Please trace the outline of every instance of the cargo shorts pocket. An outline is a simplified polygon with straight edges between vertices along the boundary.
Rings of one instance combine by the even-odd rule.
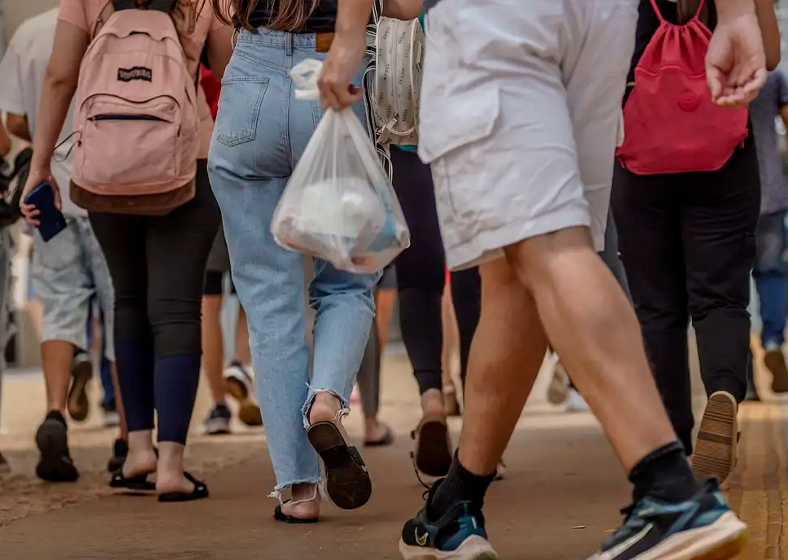
[[[215,129],[215,137],[218,142],[228,147],[232,147],[255,140],[260,111],[269,83],[269,77],[227,77],[222,80],[222,90],[219,102],[218,114]]]
[[[479,227],[483,227],[481,197],[489,186],[478,180],[485,174],[485,167],[482,161],[484,150],[476,146],[490,137],[493,133],[500,114],[500,99],[497,87],[490,87],[459,94],[455,94],[448,100],[442,100],[442,107],[426,115],[422,112],[419,153],[423,161],[432,164],[436,201],[444,229],[455,229],[455,243],[471,238]],[[454,236],[447,232],[448,238]]]

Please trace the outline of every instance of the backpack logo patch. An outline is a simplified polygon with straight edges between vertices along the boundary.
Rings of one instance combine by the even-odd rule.
[[[127,82],[138,80],[152,82],[152,69],[146,67],[136,66],[138,67],[126,68],[119,68],[117,77],[118,81]]]

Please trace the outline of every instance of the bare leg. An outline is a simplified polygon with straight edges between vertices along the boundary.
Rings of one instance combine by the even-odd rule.
[[[202,346],[203,350],[202,361],[202,366],[209,383],[210,389],[214,403],[224,402],[226,397],[226,387],[223,375],[224,360],[223,349],[223,340],[220,321],[220,313],[222,305],[222,296],[204,296],[202,300]]]
[[[378,331],[379,341],[379,350],[381,354],[384,352],[386,344],[388,340],[388,333],[394,306],[396,302],[397,294],[396,289],[385,288],[377,290],[376,299],[376,323]]]
[[[129,447],[128,454],[122,468],[122,473],[124,477],[129,478],[144,474],[148,474],[156,471],[157,464],[157,460],[152,440],[152,430],[129,432],[128,437]]]
[[[194,484],[184,477],[184,457],[185,445],[180,443],[172,442],[159,442],[159,455],[156,468],[156,489],[158,493],[175,492],[183,492],[190,493],[194,491]]]
[[[452,298],[451,285],[447,283],[442,300],[442,321],[443,335],[442,362],[442,382],[445,413],[450,416],[459,414],[458,393],[453,379],[454,357],[459,348],[459,331]]]
[[[498,465],[521,413],[544,358],[547,340],[541,326],[534,302],[522,286],[504,259],[481,265],[482,285],[482,313],[472,346],[467,381],[463,428],[459,448],[459,460],[466,469],[481,476],[492,473]]]
[[[251,355],[249,341],[249,335],[248,324],[245,310],[239,304],[238,320],[236,334],[235,360],[245,365],[251,364]]]
[[[74,358],[74,346],[70,343],[62,341],[46,341],[41,345],[42,365],[45,377],[48,411],[58,411],[65,416],[66,401],[69,387],[71,365]]]
[[[621,287],[594,251],[587,228],[578,227],[530,239],[506,249],[507,258],[521,282],[533,296],[543,327],[578,388],[603,426],[623,466],[629,471],[651,451],[676,440],[676,436],[669,421],[648,365],[637,319]],[[465,457],[474,457],[470,449]]]

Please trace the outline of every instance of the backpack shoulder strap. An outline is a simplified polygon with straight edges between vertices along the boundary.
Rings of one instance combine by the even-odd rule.
[[[706,0],[700,0],[699,4],[698,9],[694,17],[694,19],[700,19],[700,17],[705,6],[706,2]]]
[[[664,19],[663,15],[662,15],[656,0],[650,0],[655,13],[657,16],[661,24],[665,23],[666,20]]]

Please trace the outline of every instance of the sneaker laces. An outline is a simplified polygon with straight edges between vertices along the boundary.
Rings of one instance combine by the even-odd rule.
[[[609,543],[619,541],[622,536],[634,534],[640,531],[646,524],[645,518],[635,514],[638,507],[638,503],[634,503],[620,510],[620,512],[624,517],[624,521],[621,527],[606,541],[605,546]]]

